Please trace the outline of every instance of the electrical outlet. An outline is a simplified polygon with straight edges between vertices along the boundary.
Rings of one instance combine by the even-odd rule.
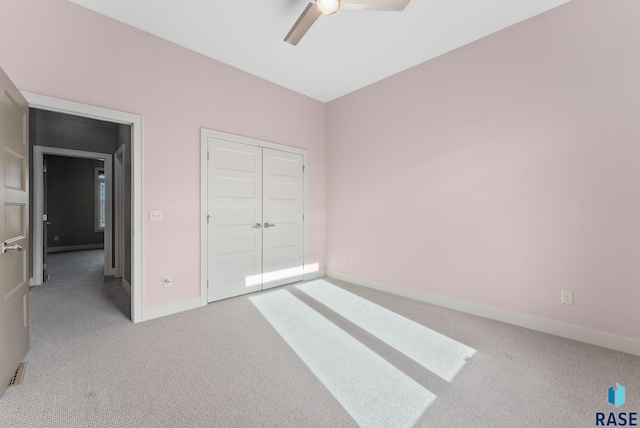
[[[166,288],[171,287],[172,285],[172,277],[168,276],[163,278],[163,287]]]
[[[349,256],[348,259],[349,264],[354,264],[354,258],[353,256]]]
[[[562,304],[573,305],[573,292],[569,291],[562,290],[561,293],[561,302]]]
[[[158,210],[152,210],[148,213],[150,213],[150,221],[162,221],[163,219],[163,215],[162,211]]]
[[[54,241],[59,241],[59,236],[54,236]]]

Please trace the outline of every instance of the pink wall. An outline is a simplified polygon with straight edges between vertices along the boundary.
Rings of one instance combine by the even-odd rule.
[[[327,269],[412,289],[417,289],[640,340],[640,43],[640,2],[633,0],[577,0],[327,104]],[[574,291],[574,307],[559,304],[560,289]],[[356,263],[348,264],[348,256],[353,255]]]
[[[0,65],[21,90],[142,115],[144,119],[143,180],[144,233],[143,240],[144,306],[156,306],[199,296],[200,200],[200,127],[207,128],[302,148],[309,149],[309,187],[310,263],[318,262],[324,270],[325,246],[325,141],[324,104],[293,92],[85,9],[65,0],[1,0],[3,23],[0,27]],[[147,219],[149,209],[164,210],[164,221],[151,223]],[[162,288],[162,276],[173,276],[173,288]]]
[[[635,0],[579,0],[327,104],[327,265],[328,269],[638,339],[640,288],[640,119],[640,59],[638,53],[640,3]],[[0,65],[22,90],[143,115],[144,119],[144,306],[155,306],[199,296],[199,152],[201,127],[310,149],[310,261],[325,264],[325,129],[323,104],[94,13],[65,0],[0,0],[4,20],[0,30]],[[559,305],[560,289],[574,290],[575,306]],[[148,223],[148,209],[164,210],[164,222]],[[163,289],[161,277],[172,275],[174,287]]]

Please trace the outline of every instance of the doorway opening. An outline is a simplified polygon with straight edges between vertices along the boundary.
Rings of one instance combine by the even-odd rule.
[[[112,278],[123,277],[122,286],[130,295],[129,301],[131,320],[136,323],[144,320],[142,309],[142,275],[141,260],[142,256],[141,175],[142,118],[136,115],[29,93],[24,93],[33,112],[42,115],[56,115],[56,119],[44,127],[34,127],[34,121],[30,122],[32,146],[35,140],[45,141],[43,150],[33,146],[32,199],[31,226],[35,242],[33,256],[30,262],[31,284],[38,285],[43,283],[41,262],[45,244],[39,245],[38,240],[44,239],[44,213],[35,206],[39,203],[42,207],[42,199],[36,196],[37,181],[42,179],[41,171],[37,171],[39,161],[45,154],[70,157],[104,159],[104,176],[100,169],[95,173],[95,192],[98,196],[102,188],[105,200],[94,200],[96,207],[104,206],[104,215],[94,214],[95,228],[100,228],[103,222],[105,235],[104,248],[99,250],[105,262],[102,274]],[[75,139],[64,138],[69,128],[61,125],[75,122],[77,135]],[[95,134],[91,135],[86,124],[89,119],[101,124]],[[61,140],[71,140],[71,148],[46,147],[60,145]],[[108,128],[115,129],[116,133],[107,138]],[[109,143],[109,149],[104,149],[105,143]],[[62,239],[61,235],[57,235],[59,243]],[[92,153],[85,149],[93,149]],[[36,253],[39,249],[40,258]]]
[[[33,264],[32,285],[45,284],[50,278],[48,257],[51,253],[97,249],[103,249],[104,276],[114,275],[113,258],[113,227],[112,154],[82,151],[33,145],[33,219],[32,224],[33,238]],[[36,138],[30,138],[32,142],[39,142],[36,132]]]
[[[72,252],[76,255],[79,251],[89,252],[99,256],[98,260],[99,273],[105,273],[105,242],[108,238],[105,230],[108,222],[107,209],[107,172],[104,159],[96,159],[45,154],[43,158],[43,240],[43,282],[47,282],[52,274],[59,280],[69,269],[64,268],[73,266],[74,258],[68,254],[52,257],[50,255]]]

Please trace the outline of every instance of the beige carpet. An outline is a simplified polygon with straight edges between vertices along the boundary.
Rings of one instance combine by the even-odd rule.
[[[428,370],[429,362],[384,332],[365,314],[352,315],[344,305],[332,310],[295,285],[214,303],[207,307],[135,325],[129,321],[129,301],[118,280],[104,280],[101,272],[102,251],[53,254],[50,258],[51,282],[31,290],[31,348],[23,384],[9,389],[0,400],[0,427],[357,427],[356,418],[370,426],[393,423],[430,427],[595,427],[595,412],[640,411],[640,358],[472,316],[337,281],[328,281],[349,292],[365,312],[392,314],[399,327],[408,322],[414,324],[417,349],[428,349],[430,340],[418,332],[430,330],[446,341],[456,341],[468,354],[452,373]],[[617,410],[607,402],[607,389],[617,382],[626,387],[626,403]],[[393,401],[398,387],[436,398],[424,405],[412,395],[411,400]],[[289,306],[274,306],[283,295]],[[376,373],[367,367],[385,367]],[[330,367],[323,365],[331,358],[335,363]],[[364,400],[356,394],[372,394]],[[323,340],[326,345],[312,351]],[[348,391],[366,391],[349,395]]]

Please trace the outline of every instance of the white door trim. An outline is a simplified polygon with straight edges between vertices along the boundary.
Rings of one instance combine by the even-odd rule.
[[[34,221],[32,226],[33,238],[33,246],[32,250],[33,260],[33,277],[30,285],[41,285],[43,281],[43,262],[44,258],[43,249],[44,238],[43,227],[43,219],[44,209],[43,202],[44,186],[43,181],[44,155],[55,155],[68,157],[100,160],[104,158],[105,182],[106,187],[105,193],[104,264],[104,275],[113,275],[112,260],[112,187],[112,154],[57,148],[33,145],[33,175],[34,179],[33,188],[33,209]]]
[[[308,180],[308,150],[279,144],[231,134],[225,133],[218,131],[201,128],[201,181],[200,185],[201,193],[201,226],[200,230],[201,278],[201,294],[200,298],[201,306],[206,306],[208,303],[208,289],[207,285],[208,269],[207,222],[207,211],[208,189],[207,171],[208,167],[207,162],[208,139],[211,138],[250,145],[293,153],[302,155],[303,159],[303,165],[305,169],[304,186],[304,200],[303,211],[305,220],[303,229],[304,251],[303,259],[304,263],[304,271],[305,279],[309,279],[312,274],[307,272],[308,260],[308,235]]]
[[[107,121],[131,125],[132,129],[132,225],[132,248],[131,321],[136,323],[144,320],[143,306],[143,293],[142,289],[143,275],[142,257],[143,253],[142,242],[143,235],[142,206],[142,183],[143,121],[142,116],[65,100],[26,92],[21,92],[27,100],[30,107]]]

